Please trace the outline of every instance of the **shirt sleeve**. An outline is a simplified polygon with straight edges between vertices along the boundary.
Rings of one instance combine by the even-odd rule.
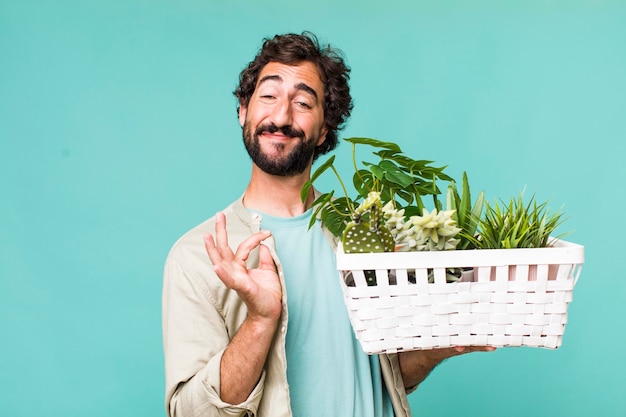
[[[412,415],[407,396],[408,393],[412,392],[415,388],[407,390],[405,389],[402,377],[397,354],[381,354],[379,356],[383,378],[388,392],[391,398],[395,414],[395,416],[400,417],[402,416],[411,417]]]
[[[262,396],[265,377],[265,371],[255,388],[246,401],[239,404],[229,404],[222,401],[219,396],[220,388],[220,364],[223,353],[230,340],[229,333],[221,310],[206,282],[206,278],[197,273],[191,272],[195,268],[187,268],[170,254],[165,265],[163,291],[163,341],[165,360],[165,376],[166,390],[165,397],[167,417],[255,416]],[[207,274],[213,274],[212,268],[207,264]]]

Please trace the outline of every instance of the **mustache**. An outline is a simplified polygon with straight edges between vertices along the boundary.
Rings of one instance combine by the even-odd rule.
[[[305,139],[305,133],[301,130],[293,128],[291,125],[287,125],[280,127],[276,126],[273,122],[268,125],[261,125],[255,130],[255,134],[258,135],[262,134],[266,132],[271,134],[279,132],[286,136],[291,137],[297,137],[303,140]]]

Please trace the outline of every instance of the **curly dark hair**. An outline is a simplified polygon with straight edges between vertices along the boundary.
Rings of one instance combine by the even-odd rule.
[[[343,128],[353,108],[353,104],[349,86],[350,68],[346,65],[342,52],[330,45],[321,45],[315,35],[309,31],[301,34],[284,34],[264,39],[262,47],[255,58],[239,75],[239,84],[234,93],[240,104],[247,107],[256,87],[259,74],[267,63],[274,62],[293,65],[308,61],[315,64],[325,88],[324,107],[324,114],[327,131],[326,140],[315,149],[314,159],[334,149],[338,142],[337,132]]]

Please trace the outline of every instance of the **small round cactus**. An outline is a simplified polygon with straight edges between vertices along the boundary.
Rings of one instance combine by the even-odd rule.
[[[345,228],[342,239],[343,246],[345,253],[391,252],[394,251],[395,245],[394,238],[389,230],[382,222],[382,206],[379,192],[370,192],[368,196],[355,211],[351,220]]]

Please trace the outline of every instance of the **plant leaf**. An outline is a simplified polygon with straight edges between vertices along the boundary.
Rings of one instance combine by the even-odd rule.
[[[335,155],[333,155],[316,169],[311,176],[311,177],[304,185],[301,190],[301,198],[303,202],[307,199],[310,189],[313,185],[314,181],[333,165],[335,159]]]
[[[466,217],[469,213],[471,209],[471,197],[469,184],[468,179],[466,172],[463,172],[462,181],[462,193],[460,197],[459,214],[460,222],[465,225]]]
[[[400,147],[396,144],[392,142],[385,142],[375,139],[371,138],[357,137],[350,138],[344,138],[345,141],[355,144],[364,144],[372,146],[378,148],[382,148],[392,150],[397,152],[401,152]]]
[[[309,230],[313,226],[316,220],[318,215],[331,200],[335,191],[331,191],[331,192],[323,194],[320,196],[313,202],[312,207],[315,207],[308,226]]]
[[[373,175],[379,180],[383,180],[385,175],[385,173],[384,169],[377,165],[366,163],[364,161],[364,165],[368,166]]]

